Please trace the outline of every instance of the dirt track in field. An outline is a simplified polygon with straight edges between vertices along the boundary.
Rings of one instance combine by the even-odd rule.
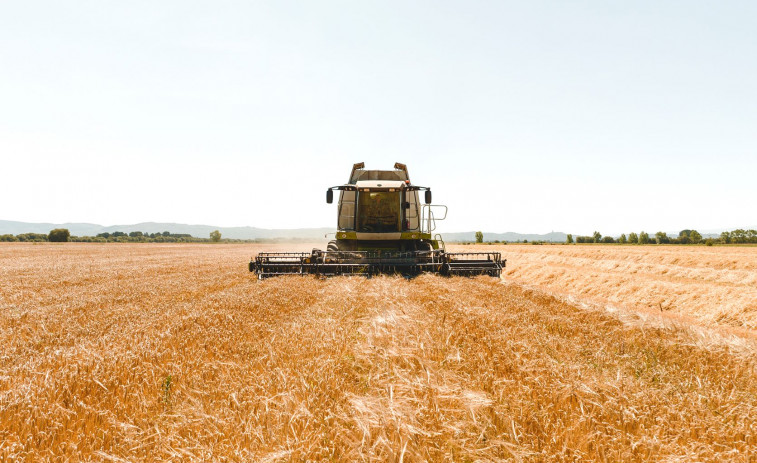
[[[614,313],[570,303],[513,281],[527,274],[525,263],[517,273],[510,255],[508,280],[422,277],[411,280],[393,277],[317,279],[292,277],[255,281],[246,270],[247,258],[261,248],[241,245],[9,245],[0,248],[0,458],[14,461],[65,460],[125,460],[386,461],[753,461],[757,456],[757,358],[749,335],[738,346],[704,338],[696,331],[635,315],[632,310]],[[531,256],[532,263],[557,258],[539,246],[546,257]]]

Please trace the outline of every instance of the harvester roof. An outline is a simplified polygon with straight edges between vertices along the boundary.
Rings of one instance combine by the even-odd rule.
[[[404,164],[399,163],[395,163],[394,170],[366,170],[363,162],[352,165],[353,167],[350,177],[349,184],[355,184],[359,181],[367,181],[371,180],[376,181],[404,181],[409,179],[407,168]]]

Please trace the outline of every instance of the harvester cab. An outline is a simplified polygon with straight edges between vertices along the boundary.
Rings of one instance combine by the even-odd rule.
[[[326,198],[327,203],[333,203],[335,190],[339,192],[336,238],[329,242],[325,251],[316,248],[310,253],[260,253],[249,263],[249,269],[261,278],[287,274],[313,274],[327,276],[358,274],[368,276],[378,274],[399,274],[411,276],[426,272],[448,275],[487,275],[499,277],[505,264],[499,252],[465,252],[447,253],[440,234],[432,235],[436,228],[436,221],[446,218],[447,206],[432,204],[431,188],[412,184],[405,164],[395,163],[393,170],[367,170],[362,162],[353,166],[348,183],[328,188]],[[423,205],[419,199],[423,191]]]
[[[333,203],[333,191],[339,191],[340,196],[337,211],[337,226],[336,239],[329,242],[328,251],[355,251],[398,252],[428,251],[443,248],[443,242],[439,239],[432,239],[431,234],[435,227],[436,220],[442,220],[444,216],[437,219],[434,211],[443,208],[446,217],[446,208],[442,206],[431,206],[431,191],[428,187],[416,186],[410,182],[407,168],[404,164],[396,163],[393,170],[384,171],[376,170],[366,170],[363,163],[354,164],[349,180],[346,184],[329,188],[327,192],[327,203]],[[418,196],[423,190],[425,204],[421,204]]]

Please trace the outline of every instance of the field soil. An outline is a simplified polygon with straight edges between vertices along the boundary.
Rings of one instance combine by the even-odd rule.
[[[508,261],[505,278],[512,281],[536,286],[557,294],[573,296],[588,301],[640,311],[664,312],[673,318],[678,317],[687,322],[698,321],[704,325],[714,325],[757,330],[757,246],[710,247],[703,246],[565,245],[537,245],[523,244],[502,246],[490,245],[462,246],[449,246],[450,250],[499,250]]]
[[[558,246],[502,246],[509,260],[507,278],[448,278],[426,275],[410,280],[397,277],[341,277],[324,280],[296,276],[257,281],[246,271],[248,257],[261,250],[308,248],[312,246],[105,244],[12,244],[0,244],[0,460],[11,461],[418,461],[755,461],[757,457],[757,351],[751,335],[735,336],[719,317],[707,318],[705,304],[687,313],[698,323],[711,323],[712,335],[631,308],[647,299],[616,293],[629,310],[572,302],[552,289],[598,298],[589,284],[560,285],[564,263],[577,262],[586,279],[596,278],[610,285],[627,277],[642,294],[647,284],[664,291],[683,281],[680,293],[661,302],[684,300],[689,287],[697,287],[676,272],[659,287],[649,271],[615,272],[620,266],[653,269],[668,265],[681,272],[670,256],[638,253],[625,264],[598,254]],[[731,280],[735,293],[754,260],[713,270],[717,281]],[[709,262],[740,261],[730,248],[700,249]],[[738,326],[749,326],[740,305],[713,289],[721,302],[713,311],[735,306]],[[540,263],[558,268],[552,280],[530,281]],[[713,288],[704,273],[698,277],[702,287]]]

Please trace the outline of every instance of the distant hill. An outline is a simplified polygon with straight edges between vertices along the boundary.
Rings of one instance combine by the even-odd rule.
[[[135,224],[106,226],[87,223],[64,223],[60,224],[46,223],[31,223],[0,220],[0,234],[42,233],[47,234],[51,230],[57,228],[66,228],[74,236],[95,236],[100,233],[120,231],[128,233],[134,231],[139,231],[149,233],[160,233],[166,231],[176,234],[189,234],[194,237],[207,238],[212,231],[219,230],[224,238],[235,239],[266,239],[289,238],[323,240],[325,234],[336,232],[333,228],[274,229],[267,229],[251,227],[222,227],[206,225],[196,225],[173,223],[165,223],[147,222]]]
[[[128,233],[134,231],[138,231],[150,233],[160,233],[166,231],[176,234],[189,234],[194,237],[207,238],[212,231],[219,230],[224,238],[235,239],[302,239],[319,241],[324,239],[324,234],[336,232],[333,228],[270,229],[251,227],[224,227],[196,224],[165,223],[147,222],[134,224],[105,226],[91,223],[32,223],[0,220],[0,234],[42,233],[47,234],[51,230],[57,228],[67,228],[74,236],[95,236],[100,233],[119,231]],[[511,232],[501,233],[484,232],[484,241],[506,241],[513,242],[527,240],[532,241],[565,242],[567,235],[562,232],[555,232],[544,234],[532,234]],[[475,241],[475,231],[459,232],[443,233],[444,241],[453,242]],[[703,238],[711,237],[715,238],[719,237],[722,230],[703,230],[702,234]],[[668,236],[677,237],[679,232],[668,232]]]
[[[47,234],[51,230],[57,228],[67,228],[74,236],[95,236],[100,233],[120,231],[128,233],[134,231],[139,231],[149,233],[160,233],[166,231],[176,234],[189,234],[195,237],[207,238],[213,230],[219,230],[224,238],[237,239],[283,239],[287,238],[323,240],[325,234],[336,232],[333,228],[272,229],[250,227],[222,227],[207,225],[195,225],[175,223],[166,223],[146,222],[134,224],[105,226],[97,224],[85,223],[32,223],[0,220],[0,234],[42,233]],[[511,232],[503,233],[494,233],[484,232],[484,241],[521,241],[525,239],[529,241],[549,241],[564,242],[567,234],[556,232],[542,235],[538,234],[524,234]],[[475,231],[468,232],[444,233],[443,238],[447,242],[470,241],[475,241]]]

